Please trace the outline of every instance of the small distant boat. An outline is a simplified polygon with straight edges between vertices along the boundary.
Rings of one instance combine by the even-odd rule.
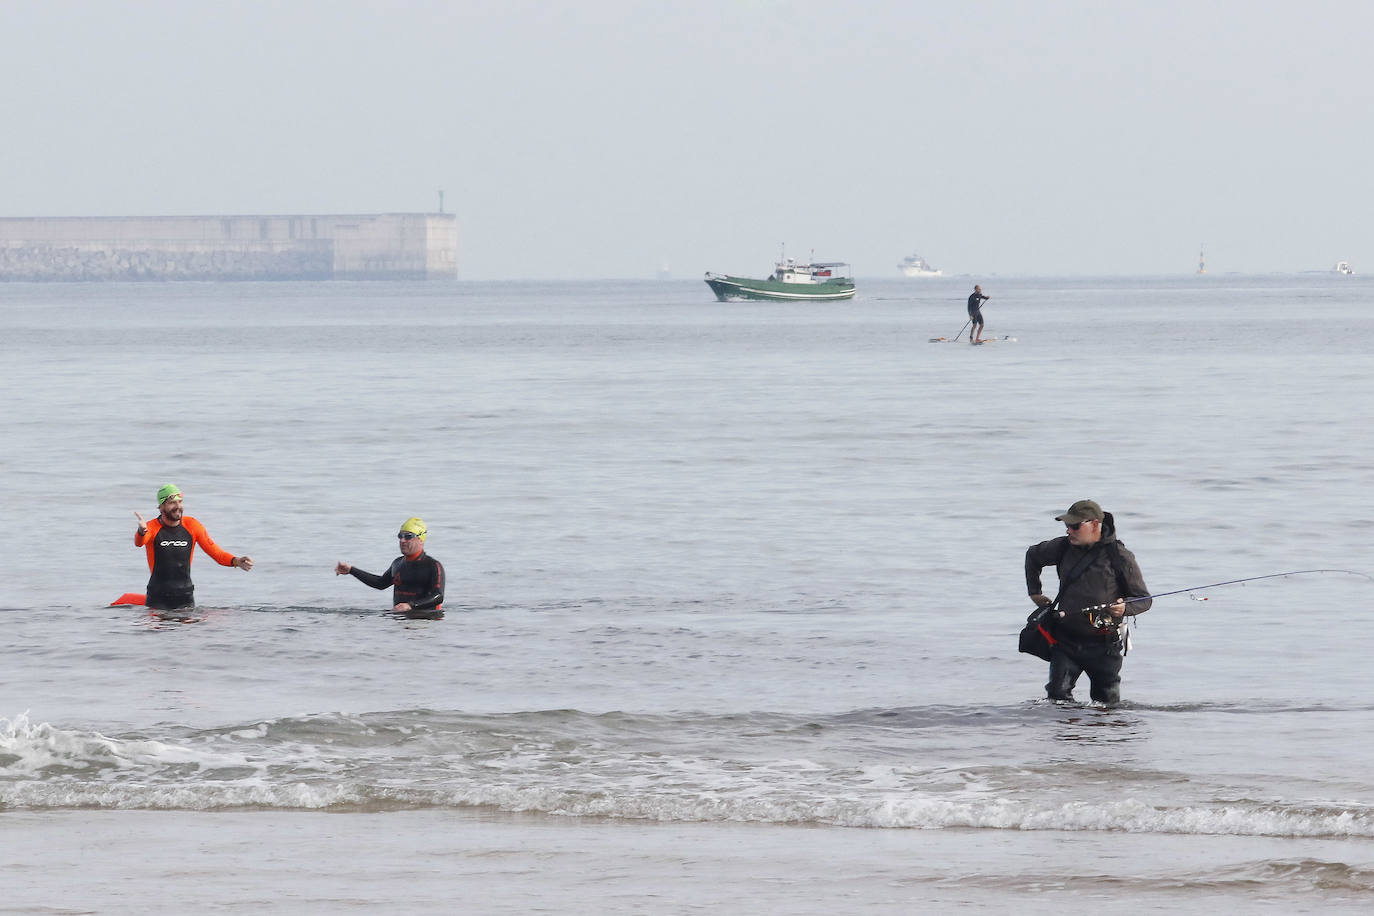
[[[1349,262],[1345,261],[1338,261],[1331,270],[1332,273],[1343,275],[1353,275],[1354,272],[1351,268]]]
[[[773,273],[765,279],[754,279],[706,272],[705,281],[721,303],[733,299],[788,301],[803,300],[821,301],[851,299],[855,294],[855,285],[849,265],[844,262],[822,262],[798,263],[796,259],[783,256],[776,264]]]
[[[918,254],[912,254],[901,261],[897,266],[906,277],[935,277],[942,276],[942,271],[934,268],[922,257]]]

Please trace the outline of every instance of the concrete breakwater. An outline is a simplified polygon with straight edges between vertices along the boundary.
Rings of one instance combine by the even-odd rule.
[[[325,280],[329,279],[452,280],[457,277],[457,223],[453,214],[394,214],[352,215],[0,218],[0,281],[225,280]]]

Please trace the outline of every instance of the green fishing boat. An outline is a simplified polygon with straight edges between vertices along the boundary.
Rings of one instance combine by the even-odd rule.
[[[705,281],[720,302],[736,299],[785,301],[806,300],[840,300],[852,298],[855,294],[855,285],[849,265],[843,262],[825,262],[797,263],[795,259],[784,257],[775,265],[773,273],[765,279],[755,279],[706,272]]]

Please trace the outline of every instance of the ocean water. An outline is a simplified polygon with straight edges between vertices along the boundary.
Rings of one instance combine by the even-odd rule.
[[[1057,911],[1104,904],[1117,911],[1360,912],[1374,902],[1374,710],[1372,581],[1346,572],[1310,573],[1203,590],[1216,581],[1316,568],[1374,574],[1373,282],[1356,275],[1130,279],[982,278],[991,346],[928,342],[957,335],[972,278],[862,281],[855,301],[813,305],[716,303],[701,281],[569,283],[0,285],[1,453],[0,612],[7,643],[0,679],[0,867],[8,912],[358,911],[507,913]],[[1156,592],[1180,590],[1140,617],[1117,708],[1046,703],[1044,663],[1014,651],[1028,606],[1021,562],[1027,545],[1063,533],[1053,517],[1081,497],[1101,501]],[[196,558],[197,611],[179,620],[108,603],[147,582],[133,514],[155,515],[155,489],[171,480],[220,545],[256,560],[248,573]],[[442,621],[392,618],[388,595],[331,572],[339,559],[378,572],[397,554],[394,531],[410,515],[424,516],[449,583]]]

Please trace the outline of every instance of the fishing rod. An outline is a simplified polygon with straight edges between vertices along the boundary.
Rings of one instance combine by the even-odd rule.
[[[1295,571],[1234,579],[1210,584],[1152,594],[1151,595],[1125,598],[1123,603],[1132,603],[1184,593],[1253,581],[1307,574],[1332,573],[1351,575],[1374,581],[1374,577],[1361,572],[1344,569],[1308,569]],[[1092,612],[1110,608],[1113,602],[1080,609],[1092,617]]]

